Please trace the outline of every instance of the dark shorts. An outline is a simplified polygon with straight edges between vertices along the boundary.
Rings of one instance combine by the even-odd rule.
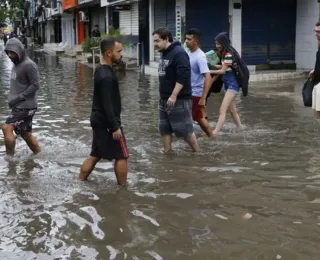
[[[161,135],[172,135],[173,132],[177,137],[185,137],[191,135],[194,131],[193,127],[192,112],[192,99],[184,100],[177,100],[174,107],[168,107],[167,100],[160,99],[159,104],[159,131]]]
[[[111,131],[103,129],[93,128],[93,133],[92,150],[90,156],[109,160],[110,161],[114,160],[127,159],[129,156],[128,150],[127,148],[126,141],[122,128],[121,129],[123,137],[119,140],[114,140]]]
[[[13,108],[11,112],[5,123],[14,126],[14,130],[17,135],[21,134],[21,132],[32,132],[32,120],[37,110],[36,108],[34,109],[25,109]]]
[[[192,116],[194,121],[198,121],[206,117],[204,116],[203,111],[203,110],[205,107],[206,106],[201,106],[200,107],[199,102],[201,98],[202,97],[192,97]]]

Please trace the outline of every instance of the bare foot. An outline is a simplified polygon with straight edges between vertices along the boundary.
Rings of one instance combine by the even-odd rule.
[[[210,136],[214,138],[217,137],[218,135],[218,134],[215,130],[211,133],[214,135]]]
[[[77,177],[75,177],[75,179],[86,182],[87,180],[88,182],[88,176],[84,176],[86,177],[80,175]]]

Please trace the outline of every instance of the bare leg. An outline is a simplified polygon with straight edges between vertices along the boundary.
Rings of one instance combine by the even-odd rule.
[[[25,141],[30,149],[34,154],[36,154],[40,153],[41,150],[37,141],[34,136],[33,136],[31,132],[23,132],[22,131],[21,136]]]
[[[185,138],[185,140],[190,146],[194,152],[199,152],[200,150],[200,148],[197,141],[195,134],[194,133],[190,135],[185,137],[184,140]]]
[[[90,156],[89,158],[85,160],[81,167],[79,178],[79,179],[83,181],[87,181],[87,180],[89,176],[92,172],[96,165],[100,160],[102,158],[98,158],[96,157]]]
[[[165,154],[166,153],[172,152],[172,136],[170,135],[163,135],[162,137],[162,141]]]
[[[212,137],[213,135],[211,127],[207,119],[205,117],[197,121],[200,126],[204,132],[205,132],[208,137]]]
[[[215,137],[219,133],[225,122],[226,118],[226,114],[229,107],[232,102],[235,98],[236,94],[230,91],[227,91],[225,94],[223,101],[220,108],[220,113],[219,118],[214,131],[213,130],[213,134]]]
[[[4,124],[6,125],[3,125],[2,129],[4,136],[6,151],[6,155],[11,156],[13,156],[15,152],[16,139],[14,133],[14,126],[8,124]]]
[[[127,182],[127,176],[128,170],[127,163],[127,159],[120,159],[115,161],[114,169],[118,184],[118,185],[123,186],[125,186]]]
[[[229,109],[230,107],[230,113],[234,121],[234,122],[239,129],[241,126],[241,121],[239,115],[238,115],[236,107],[236,103],[235,98],[231,103]]]

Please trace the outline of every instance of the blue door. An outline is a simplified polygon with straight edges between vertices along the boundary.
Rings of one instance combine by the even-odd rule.
[[[214,49],[214,42],[215,36],[219,33],[224,31],[229,33],[229,0],[186,0],[186,30],[193,28],[198,28],[201,32],[201,49],[205,52]],[[185,35],[182,35],[183,40]]]
[[[270,0],[266,1],[248,0],[243,0],[242,11],[242,56],[245,62],[249,65],[267,64],[271,62],[291,61],[294,62],[295,58],[295,41],[296,19],[296,8],[297,4],[296,0]]]
[[[168,27],[172,33],[173,37],[175,37],[176,31],[176,20],[175,7],[176,5],[175,0],[155,0],[154,3],[154,28],[163,27]]]

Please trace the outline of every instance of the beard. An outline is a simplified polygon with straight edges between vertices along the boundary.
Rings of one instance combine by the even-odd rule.
[[[120,59],[118,59],[112,58],[112,63],[118,64],[121,63],[122,59],[122,55]]]
[[[10,58],[10,59],[16,66],[19,62],[19,58]]]

